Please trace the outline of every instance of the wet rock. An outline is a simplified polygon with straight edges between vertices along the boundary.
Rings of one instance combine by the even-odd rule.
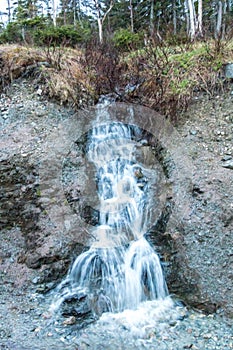
[[[225,155],[222,159],[222,161],[227,161],[232,160],[232,156],[229,155]]]
[[[69,315],[76,316],[85,316],[91,312],[91,309],[89,304],[89,300],[87,295],[83,293],[79,294],[75,294],[71,296],[66,298],[63,302],[61,310],[63,316],[71,316]]]
[[[73,316],[72,316],[68,318],[64,321],[63,322],[64,325],[72,325],[76,323],[76,318]]]
[[[231,159],[230,159],[226,161],[222,164],[222,167],[227,168],[232,170],[233,168],[233,160]]]

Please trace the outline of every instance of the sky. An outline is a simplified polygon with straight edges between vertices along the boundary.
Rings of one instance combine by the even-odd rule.
[[[0,0],[0,11],[5,11],[5,10],[7,6],[7,0]]]
[[[7,4],[7,0],[0,0],[0,14],[1,12],[5,13],[7,12],[6,9],[8,5]],[[6,23],[8,18],[7,15],[1,15],[0,18],[0,22],[2,22]],[[11,0],[11,3],[15,2]]]
[[[7,4],[7,0],[0,0],[0,12],[6,12]],[[0,21],[1,21],[5,22],[7,20],[7,16],[2,16],[1,18],[0,16]]]
[[[6,11],[7,5],[7,0],[0,0],[0,12],[8,12]],[[2,16],[2,19],[0,16],[0,21],[5,21],[3,22],[7,21],[7,16]],[[12,0],[11,2],[13,2]],[[58,0],[57,1],[58,3]]]

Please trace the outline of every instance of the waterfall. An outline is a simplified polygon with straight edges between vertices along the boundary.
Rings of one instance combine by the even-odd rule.
[[[168,294],[159,258],[153,247],[148,243],[144,236],[146,232],[146,224],[150,217],[150,199],[151,187],[150,178],[157,175],[138,160],[138,142],[133,135],[136,127],[118,122],[106,124],[101,124],[93,128],[88,133],[85,148],[87,160],[95,166],[95,179],[98,196],[98,222],[91,230],[91,234],[94,238],[90,248],[76,258],[65,280],[58,286],[53,307],[58,308],[65,300],[74,297],[79,301],[85,299],[90,310],[95,314],[100,315],[104,312],[120,312],[126,309],[135,309],[143,302],[151,300],[163,300]],[[146,140],[140,139],[141,145]]]

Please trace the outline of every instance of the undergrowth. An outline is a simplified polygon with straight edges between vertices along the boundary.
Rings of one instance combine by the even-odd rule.
[[[36,86],[40,85],[44,96],[55,99],[63,104],[67,103],[78,109],[95,103],[101,94],[116,93],[119,101],[128,101],[134,103],[139,103],[152,108],[169,117],[174,121],[178,120],[179,112],[187,108],[195,93],[203,92],[211,96],[227,88],[227,81],[224,77],[224,64],[233,61],[233,44],[229,42],[221,42],[221,46],[213,41],[176,46],[170,46],[163,42],[149,42],[143,49],[122,53],[110,43],[100,46],[92,42],[83,49],[72,49],[64,46],[60,47],[48,46],[44,48],[35,48],[12,45],[0,46],[0,88],[3,89],[17,78],[26,75],[34,80]]]

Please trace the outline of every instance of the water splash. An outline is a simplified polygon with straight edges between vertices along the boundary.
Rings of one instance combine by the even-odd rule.
[[[150,170],[137,160],[137,154],[138,141],[132,134],[136,129],[129,125],[121,123],[113,123],[96,126],[88,134],[85,150],[89,162],[93,163],[96,169],[96,185],[99,200],[98,207],[98,223],[91,229],[91,234],[95,238],[89,250],[77,257],[66,278],[57,288],[56,297],[52,306],[53,310],[59,308],[64,301],[75,296],[78,301],[85,299],[88,305],[88,309],[98,316],[107,311],[118,312],[128,309],[135,309],[143,302],[150,300],[163,300],[168,294],[167,289],[158,255],[144,237],[146,226],[146,222],[151,213],[148,204],[150,200]],[[145,142],[142,138],[141,145]]]

